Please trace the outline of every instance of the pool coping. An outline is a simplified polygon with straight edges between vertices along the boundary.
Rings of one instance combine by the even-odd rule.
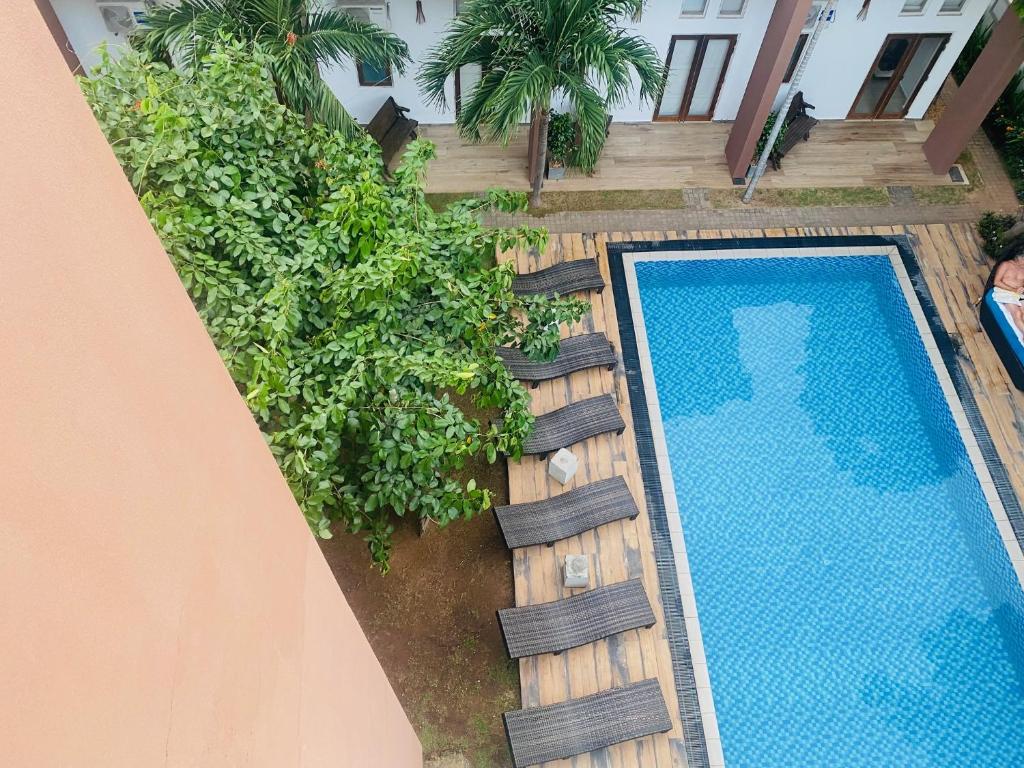
[[[721,768],[725,765],[685,546],[681,520],[676,512],[677,506],[646,335],[633,266],[636,261],[807,256],[888,255],[920,335],[1019,581],[1024,588],[1024,514],[979,410],[969,381],[959,367],[957,345],[944,328],[908,236],[853,235],[814,237],[717,238],[694,240],[608,242],[607,249],[624,365],[654,547],[659,582],[688,761],[695,768]]]

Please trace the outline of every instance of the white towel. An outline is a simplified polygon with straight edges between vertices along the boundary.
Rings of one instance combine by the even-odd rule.
[[[992,289],[992,297],[997,303],[1004,304],[1021,304],[1024,300],[1024,296],[1015,292],[997,286]]]

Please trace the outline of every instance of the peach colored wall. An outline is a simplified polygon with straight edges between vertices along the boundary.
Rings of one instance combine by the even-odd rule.
[[[421,765],[421,747],[259,434],[76,86],[32,0],[12,0],[0,12],[7,34],[0,53],[0,764],[8,766],[131,766],[330,766],[334,768],[414,768]]]

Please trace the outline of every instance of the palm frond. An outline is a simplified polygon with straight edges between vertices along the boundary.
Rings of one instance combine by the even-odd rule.
[[[378,68],[390,68],[399,74],[404,73],[410,60],[408,46],[402,39],[374,24],[357,19],[344,12],[332,10],[324,10],[309,14],[307,21],[308,25],[295,45],[318,61],[336,63],[343,63],[346,59],[364,61]]]
[[[159,58],[178,57],[185,61],[191,62],[202,56],[221,33],[233,34],[237,27],[237,20],[224,0],[184,0],[177,6],[161,5],[147,12],[147,25],[134,36],[134,43],[141,49]]]

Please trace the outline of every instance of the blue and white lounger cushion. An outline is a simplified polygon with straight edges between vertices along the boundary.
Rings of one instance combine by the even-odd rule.
[[[993,290],[991,286],[986,292],[981,306],[981,322],[1010,377],[1015,386],[1024,392],[1024,342],[1020,331],[1013,322],[1006,305],[997,302],[993,296]]]

